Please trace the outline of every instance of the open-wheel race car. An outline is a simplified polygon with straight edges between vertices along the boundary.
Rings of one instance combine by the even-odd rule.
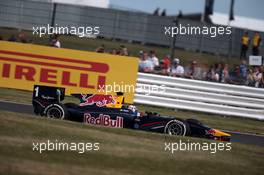
[[[162,133],[173,135],[188,136],[205,138],[223,141],[230,141],[230,134],[209,127],[203,124],[199,121],[195,119],[183,119],[167,116],[160,116],[159,114],[150,112],[139,112],[135,105],[128,105],[124,104],[124,98],[123,93],[117,93],[117,95],[93,94],[72,94],[72,96],[79,98],[80,102],[79,104],[71,103],[62,103],[65,96],[65,88],[35,85],[34,88],[32,102],[35,114],[52,118],[69,120],[94,125],[99,125],[107,127],[120,128],[128,128],[147,131]]]

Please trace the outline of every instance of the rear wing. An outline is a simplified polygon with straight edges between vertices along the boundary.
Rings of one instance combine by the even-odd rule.
[[[34,102],[36,100],[40,100],[42,102],[52,103],[56,103],[64,100],[65,94],[65,88],[59,87],[55,87],[39,85],[34,85],[32,100]]]

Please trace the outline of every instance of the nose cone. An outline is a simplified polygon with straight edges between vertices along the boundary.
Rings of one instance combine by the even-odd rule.
[[[215,140],[225,141],[229,141],[231,140],[230,136],[231,138],[231,135],[222,131],[215,129],[211,129],[207,132],[211,135],[211,138]]]
[[[217,137],[230,137],[231,135],[222,131],[216,129],[212,129],[215,131],[213,135]]]

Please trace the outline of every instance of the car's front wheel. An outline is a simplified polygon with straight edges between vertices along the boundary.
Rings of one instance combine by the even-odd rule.
[[[190,130],[189,125],[185,122],[178,120],[174,119],[176,120],[172,120],[167,123],[165,127],[164,131],[166,134],[173,135],[184,136],[189,134]]]

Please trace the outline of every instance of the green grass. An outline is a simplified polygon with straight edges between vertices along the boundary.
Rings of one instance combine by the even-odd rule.
[[[166,108],[153,107],[144,105],[137,105],[140,111],[148,111],[157,112],[161,114],[161,115],[165,115],[177,117],[186,119],[187,118],[194,118],[199,120],[205,124],[214,128],[228,130],[232,131],[236,131],[252,133],[264,134],[264,122],[250,119],[246,119],[233,117],[226,117],[222,116],[196,112],[177,110]],[[17,90],[4,88],[0,88],[0,100],[3,100],[19,102],[24,103],[31,104],[32,95],[31,92],[27,91]],[[78,99],[71,97],[66,97],[64,102],[71,102],[78,103]]]
[[[172,154],[164,150],[164,143],[165,139],[164,135],[137,131],[126,129],[118,129],[98,127],[65,121],[55,120],[10,112],[0,111],[0,174],[11,175],[38,174],[42,175],[69,174],[112,174],[123,175],[130,174],[145,175],[149,174],[156,175],[170,174],[201,175],[223,174],[242,175],[253,175],[262,174],[264,170],[263,162],[264,148],[256,146],[251,146],[233,143],[231,151],[223,151],[213,154],[207,151],[177,151]],[[88,152],[81,154],[76,152],[56,151],[43,152],[42,154],[32,150],[32,143],[41,142],[47,142],[47,140],[66,142],[99,142],[100,146],[100,150],[95,152]],[[179,143],[179,139],[183,142],[212,142],[210,141],[185,137],[170,137],[170,142],[175,142]]]
[[[137,57],[140,50],[148,51],[155,50],[159,58],[163,58],[166,55],[171,53],[170,49],[165,47],[161,47],[131,43],[119,41],[113,41],[109,39],[97,39],[81,38],[73,36],[60,36],[60,40],[63,48],[68,48],[72,49],[90,51],[94,51],[98,47],[104,44],[107,51],[109,52],[114,48],[118,49],[121,44],[127,47],[131,56],[135,56]],[[181,58],[181,63],[185,66],[189,65],[190,61],[195,60],[203,67],[208,67],[215,64],[215,63],[224,61],[226,63],[230,64],[231,66],[240,62],[239,58],[232,58],[228,59],[227,57],[217,56],[209,54],[195,52],[191,51],[187,51],[179,49],[176,49],[175,56]],[[40,37],[36,35],[32,35],[32,31],[23,31],[26,35],[28,39],[32,41],[35,44],[45,45],[49,45],[48,39],[47,35]],[[5,41],[12,35],[18,35],[19,31],[16,29],[4,28],[0,28],[0,37],[1,35]]]

